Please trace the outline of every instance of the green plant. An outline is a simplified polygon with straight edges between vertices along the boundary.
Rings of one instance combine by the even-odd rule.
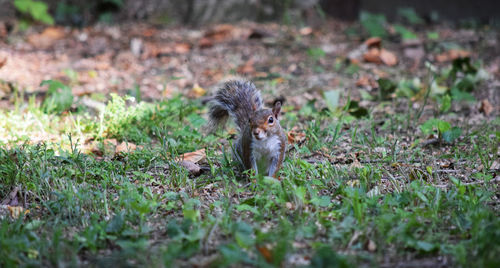
[[[403,26],[399,24],[398,24],[393,25],[393,26],[396,32],[400,35],[403,40],[406,40],[417,39],[418,37],[415,33]]]
[[[360,22],[363,28],[368,34],[371,37],[382,37],[382,38],[387,36],[387,32],[385,28],[386,24],[386,19],[384,15],[378,14],[374,14],[364,11],[362,11],[360,15]]]
[[[19,12],[25,16],[21,21],[21,27],[25,29],[30,25],[28,18],[28,16],[35,21],[36,21],[51,25],[54,24],[54,20],[51,15],[47,12],[48,8],[47,4],[41,1],[27,0],[14,0],[14,5]]]
[[[46,80],[41,83],[41,86],[48,85],[47,96],[42,105],[42,109],[47,113],[60,113],[69,109],[73,103],[73,95],[70,87],[57,80]]]
[[[397,13],[397,14],[407,22],[412,25],[416,25],[423,24],[424,22],[424,20],[417,14],[413,8],[398,8]]]
[[[461,128],[457,127],[451,127],[451,124],[443,120],[433,118],[428,120],[420,126],[420,128],[424,134],[428,135],[437,131],[438,137],[439,139],[444,141],[448,143],[451,143],[458,138],[459,138],[462,132]]]

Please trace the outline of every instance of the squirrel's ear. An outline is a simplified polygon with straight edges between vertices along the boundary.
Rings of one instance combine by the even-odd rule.
[[[276,101],[274,104],[274,108],[273,106],[272,111],[275,117],[278,118],[279,115],[281,110],[281,101]]]

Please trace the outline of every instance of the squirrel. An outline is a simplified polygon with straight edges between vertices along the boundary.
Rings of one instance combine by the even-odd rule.
[[[276,177],[285,157],[286,138],[285,134],[280,125],[279,118],[282,103],[280,100],[276,101],[271,109],[264,108],[260,92],[252,82],[246,81],[233,80],[225,83],[223,87],[219,89],[210,103],[209,117],[210,133],[221,127],[224,127],[229,117],[233,119],[237,126],[239,133],[236,143],[232,146],[233,152],[233,156],[242,166],[245,170],[252,169],[258,174],[262,174],[266,176]]]

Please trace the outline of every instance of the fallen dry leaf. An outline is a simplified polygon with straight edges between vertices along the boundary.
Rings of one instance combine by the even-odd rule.
[[[481,102],[481,104],[479,110],[481,112],[486,116],[489,116],[494,109],[490,102],[489,103],[488,99],[483,99]]]
[[[372,69],[373,74],[380,78],[386,78],[390,75],[389,74],[377,68],[373,68],[375,69]],[[377,85],[378,87],[378,82]]]
[[[389,66],[393,66],[397,64],[397,58],[395,54],[383,48],[382,48],[380,52],[380,59],[384,64]]]
[[[304,27],[300,29],[299,32],[302,35],[310,35],[313,31],[314,30],[310,27]]]
[[[2,68],[7,62],[7,56],[3,56],[5,57],[0,57],[0,68]]]
[[[23,207],[19,206],[7,206],[10,213],[11,217],[15,219],[19,218],[19,217],[24,211],[24,214],[28,214],[29,212],[29,210],[25,210]]]
[[[126,153],[134,151],[137,149],[137,145],[136,145],[132,143],[128,143],[124,141],[116,146],[115,150],[115,154],[122,153]]]
[[[199,175],[201,173],[201,169],[200,166],[195,163],[191,162],[192,161],[182,160],[184,161],[180,161],[179,164],[188,170],[190,174],[194,175],[195,176]]]
[[[241,74],[251,74],[255,72],[254,64],[254,60],[253,59],[249,59],[246,63],[242,65],[237,68],[237,72]]]
[[[103,142],[104,146],[107,147],[115,147],[119,144],[118,143],[117,139],[111,138],[113,139],[105,139]]]
[[[382,61],[380,57],[380,49],[376,48],[372,48],[363,54],[363,59],[368,62],[370,62],[378,64],[382,63]]]
[[[221,24],[215,26],[211,29],[206,32],[204,36],[206,38],[210,38],[218,42],[223,41],[232,37],[232,33],[234,32],[235,28],[233,25],[227,24]]]
[[[30,44],[36,47],[38,47],[44,49],[51,47],[55,42],[65,37],[65,33],[63,28],[61,27],[47,27],[42,33],[38,34],[33,34],[28,36],[27,39]]]
[[[179,43],[174,45],[174,51],[179,54],[183,54],[188,53],[191,49],[191,45],[188,43]]]
[[[378,83],[372,78],[369,76],[368,76],[364,75],[366,76],[361,76],[356,82],[356,86],[363,87],[369,87],[374,88],[378,87]]]
[[[452,61],[459,58],[465,58],[470,56],[470,52],[464,50],[456,49],[451,49],[447,51],[440,54],[436,55],[435,59],[439,62],[445,62]]]
[[[213,46],[214,44],[214,43],[211,39],[204,37],[202,38],[198,41],[198,46],[201,48],[208,48]]]
[[[379,48],[381,47],[381,38],[379,37],[373,37],[366,40],[365,39],[364,46],[365,44],[367,48],[370,48],[374,47]]]
[[[175,160],[180,161],[184,161],[182,160],[189,161],[195,163],[205,159],[206,158],[206,154],[205,149],[201,149],[193,152],[186,153],[180,156]]]
[[[206,32],[202,38],[198,41],[198,44],[200,48],[207,48],[212,46],[216,43],[222,42],[230,39],[234,36],[233,35],[235,28],[234,26],[227,24],[220,24],[222,25],[217,25],[212,28]]]
[[[193,98],[197,98],[201,97],[206,94],[206,90],[198,85],[196,82],[193,87],[187,94],[188,97]]]
[[[287,135],[288,143],[291,144],[296,144],[294,143],[300,144],[304,142],[306,138],[306,137],[305,133],[301,132],[296,132],[298,131],[290,130]]]
[[[270,263],[272,262],[272,255],[270,250],[265,246],[256,246],[258,250],[269,264]]]

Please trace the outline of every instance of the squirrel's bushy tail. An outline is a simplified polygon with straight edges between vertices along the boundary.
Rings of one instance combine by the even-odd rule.
[[[224,127],[225,123],[230,115],[232,117],[240,131],[244,129],[249,123],[250,118],[252,118],[254,112],[261,109],[263,105],[262,99],[259,91],[256,89],[254,84],[248,81],[241,81],[235,80],[226,82],[222,88],[218,90],[211,103],[209,114],[210,120],[210,131],[215,131],[220,127]]]

